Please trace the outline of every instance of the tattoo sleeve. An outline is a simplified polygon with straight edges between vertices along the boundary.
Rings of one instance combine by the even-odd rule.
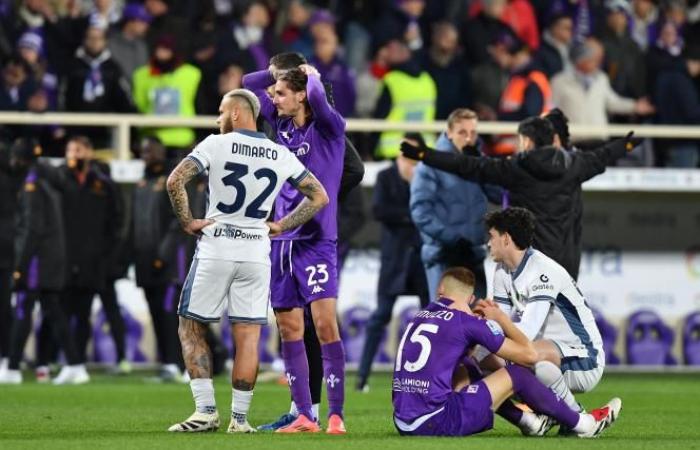
[[[192,222],[193,218],[187,194],[185,187],[187,183],[199,173],[199,169],[195,162],[185,157],[178,165],[169,176],[167,182],[167,190],[175,214],[178,220],[183,227]]]
[[[313,174],[309,173],[300,183],[296,188],[307,197],[291,212],[278,221],[283,231],[295,228],[307,222],[321,209],[327,204],[328,198],[323,186]]]
[[[191,378],[212,378],[212,357],[211,352],[206,342],[206,325],[187,318],[180,318],[179,335],[182,347],[183,357],[186,367]]]

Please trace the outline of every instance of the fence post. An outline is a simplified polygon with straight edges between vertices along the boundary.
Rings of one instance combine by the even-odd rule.
[[[131,160],[130,137],[130,122],[125,118],[121,118],[117,125],[117,159],[122,160]]]

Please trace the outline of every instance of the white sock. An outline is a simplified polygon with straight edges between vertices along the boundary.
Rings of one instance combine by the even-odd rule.
[[[213,379],[209,378],[198,378],[190,380],[190,384],[197,411],[201,413],[212,414],[216,412],[216,405],[214,395]]]
[[[534,428],[536,422],[537,414],[527,411],[523,411],[523,413],[518,425],[521,428],[530,429]]]
[[[312,413],[314,416],[313,420],[314,419],[315,420],[319,419],[319,412],[320,404],[318,403],[312,405]]]
[[[7,369],[9,364],[9,358],[3,357],[4,358],[0,358],[0,370],[5,369]]]
[[[253,391],[244,391],[238,390],[234,388],[232,391],[232,417],[240,424],[245,423],[247,414],[252,400],[253,395]]]
[[[594,417],[589,414],[579,414],[579,420],[573,430],[576,432],[585,432],[590,430],[594,427],[596,422]]]
[[[290,408],[289,413],[290,414],[296,417],[300,414],[299,413],[298,410],[294,401],[292,401],[291,404]]]
[[[564,401],[573,411],[580,412],[582,411],[573,394],[567,385],[560,368],[548,361],[540,361],[534,365],[536,378],[542,383],[553,391],[557,397]]]

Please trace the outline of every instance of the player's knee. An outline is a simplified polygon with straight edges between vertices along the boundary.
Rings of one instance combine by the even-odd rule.
[[[558,381],[562,376],[561,369],[551,362],[549,361],[540,361],[535,364],[534,369],[536,377],[539,381],[547,386],[550,386]]]
[[[299,340],[303,338],[304,330],[303,321],[298,321],[287,318],[280,320],[279,317],[277,322],[280,336],[283,341],[292,341]]]
[[[329,320],[322,318],[315,320],[315,326],[316,330],[319,340],[322,344],[334,342],[339,339],[339,334],[337,324],[334,320]]]

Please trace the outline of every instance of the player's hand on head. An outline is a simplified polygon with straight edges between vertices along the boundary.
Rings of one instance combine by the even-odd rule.
[[[185,232],[191,235],[198,236],[202,234],[202,230],[206,227],[214,223],[214,220],[210,219],[194,219],[183,228]]]
[[[320,77],[321,76],[318,70],[314,67],[308,64],[303,64],[299,66],[299,68],[305,75],[309,76],[313,75],[314,76]]]
[[[282,232],[283,231],[281,226],[276,222],[267,222],[266,225],[268,226],[269,230],[269,236],[271,237],[275,237],[279,236]]]

